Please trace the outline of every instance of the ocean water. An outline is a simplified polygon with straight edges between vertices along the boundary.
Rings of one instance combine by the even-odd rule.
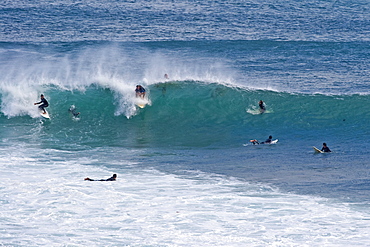
[[[0,246],[370,246],[370,209],[369,114],[370,96],[370,3],[366,1],[245,1],[237,0],[215,1],[108,1],[104,0],[86,1],[15,1],[0,2],[0,227]],[[40,94],[44,94],[49,103],[50,120],[42,119],[34,103],[39,101]],[[147,106],[142,109],[136,106],[135,87],[139,83],[147,89]],[[270,135],[279,140],[275,145],[251,145],[250,140],[264,141]],[[321,147],[323,142],[327,143],[333,153],[316,154],[311,146]],[[97,182],[85,181],[86,176],[95,179],[109,178],[115,173],[118,177],[116,182]],[[259,99],[266,103],[266,113],[260,114],[258,108]],[[80,113],[76,118],[71,112],[71,108]]]

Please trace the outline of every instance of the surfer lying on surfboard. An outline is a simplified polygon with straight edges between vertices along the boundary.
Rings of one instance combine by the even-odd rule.
[[[41,94],[40,99],[41,97],[41,101],[36,103],[34,103],[34,105],[41,104],[38,108],[43,111],[43,114],[46,114],[46,112],[45,108],[49,106],[48,101],[45,99],[43,94]]]
[[[272,136],[270,135],[267,140],[264,140],[266,141],[260,143],[259,141],[255,139],[249,141],[254,145],[263,144],[270,144],[278,142],[276,141],[278,140],[272,141]]]
[[[88,178],[88,177],[83,180],[94,181],[116,181],[117,175],[115,174],[113,174],[113,176],[107,179],[104,179],[96,180]]]

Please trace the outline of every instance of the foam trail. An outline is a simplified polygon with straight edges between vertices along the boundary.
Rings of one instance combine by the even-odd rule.
[[[231,246],[292,245],[309,246],[319,243],[326,245],[349,246],[355,244],[365,244],[369,223],[365,219],[370,218],[368,214],[352,209],[347,205],[333,202],[322,198],[283,193],[267,185],[248,183],[207,173],[192,172],[179,176],[164,173],[151,169],[136,169],[134,163],[120,161],[112,159],[106,164],[110,167],[91,165],[101,161],[89,157],[96,155],[107,155],[106,150],[91,150],[91,155],[86,156],[86,151],[80,154],[63,151],[22,148],[22,155],[19,147],[8,148],[7,152],[12,152],[12,159],[1,155],[0,189],[3,196],[2,205],[2,244],[9,245],[19,244],[24,245],[62,245],[66,243],[78,246],[94,245],[98,243],[102,245],[155,245],[195,246],[201,243],[205,246]],[[109,177],[113,173],[118,173],[118,180],[114,182],[94,182],[84,181],[83,177],[102,178]],[[123,151],[124,156],[141,154]],[[114,151],[107,153],[114,156]]]

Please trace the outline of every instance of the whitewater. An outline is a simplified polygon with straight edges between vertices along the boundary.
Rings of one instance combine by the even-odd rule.
[[[0,4],[0,188],[0,246],[370,246],[369,152],[370,56],[369,36],[370,6],[367,1],[269,1],[109,1],[101,0],[87,1],[6,1]],[[41,117],[34,103],[40,101],[40,94],[44,94],[49,103],[50,121]],[[134,90],[137,84],[146,88],[148,104],[143,108],[138,108]],[[250,140],[264,141],[270,135],[279,142],[272,145],[253,145]],[[325,141],[333,153],[316,154],[311,146],[321,147]],[[117,173],[117,181],[85,181],[83,178],[106,179]],[[261,99],[265,102],[266,112],[260,115],[258,103]],[[73,115],[71,109],[81,114]]]

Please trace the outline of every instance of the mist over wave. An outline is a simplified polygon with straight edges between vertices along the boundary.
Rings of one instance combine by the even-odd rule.
[[[33,45],[13,45],[5,43],[4,48],[11,45],[12,49],[5,49],[0,52],[3,55],[0,80],[0,88],[2,96],[2,112],[9,117],[27,115],[36,117],[37,113],[31,103],[36,101],[39,94],[53,89],[73,92],[78,91],[83,92],[92,85],[111,90],[115,95],[117,107],[115,114],[119,115],[123,114],[127,117],[134,115],[133,98],[132,92],[136,84],[143,84],[147,86],[165,80],[164,74],[169,74],[172,80],[198,80],[212,82],[231,82],[231,70],[222,65],[222,62],[212,61],[197,61],[196,57],[181,58],[178,54],[164,54],[159,51],[154,51],[132,44],[127,48],[112,44],[69,44],[60,44],[51,48],[47,46],[34,47]]]
[[[147,86],[166,81],[163,74],[169,74],[169,81],[196,81],[233,86],[254,90],[268,90],[280,92],[312,94],[339,95],[369,94],[368,65],[363,61],[369,56],[368,43],[294,42],[252,41],[162,42],[133,43],[125,42],[87,42],[27,44],[19,43],[0,43],[0,88],[4,102],[12,102],[15,112],[3,104],[2,111],[6,116],[29,115],[35,117],[37,113],[32,111],[32,106],[27,102],[33,102],[40,93],[51,87],[72,91],[84,91],[87,87],[94,85],[114,91],[120,100],[128,98],[136,84]],[[129,101],[122,101],[117,103],[122,106],[115,114],[123,114],[129,117],[134,113]],[[17,105],[13,99],[17,98]]]

